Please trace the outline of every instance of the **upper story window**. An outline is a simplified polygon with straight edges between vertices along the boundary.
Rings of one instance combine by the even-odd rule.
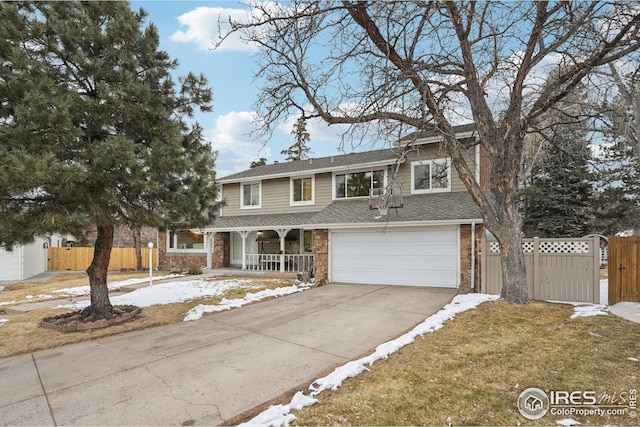
[[[335,198],[345,198],[369,196],[371,188],[384,188],[384,170],[375,170],[371,171],[368,171],[352,173],[336,174],[334,178],[335,182]]]
[[[203,251],[205,250],[205,239],[203,233],[188,231],[190,230],[178,230],[176,231],[168,231],[167,242],[167,249],[170,251],[180,251],[184,250]]]
[[[302,178],[291,178],[291,196],[290,205],[309,205],[314,203],[314,177],[306,177]]]
[[[450,191],[451,187],[451,171],[449,159],[439,159],[437,160],[429,160],[412,162],[411,167],[411,190],[412,194],[439,192],[443,192]]]
[[[261,208],[261,181],[256,183],[249,183],[241,185],[241,209]]]

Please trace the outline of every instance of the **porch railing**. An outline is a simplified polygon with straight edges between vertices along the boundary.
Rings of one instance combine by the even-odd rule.
[[[313,254],[286,254],[282,255],[278,254],[245,254],[246,268],[248,270],[283,272],[312,272],[314,259]]]

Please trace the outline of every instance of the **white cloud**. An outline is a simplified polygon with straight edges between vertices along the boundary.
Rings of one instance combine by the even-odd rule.
[[[186,31],[180,30],[171,35],[171,39],[175,41],[189,43],[195,43],[200,50],[209,51],[214,47],[214,43],[220,39],[220,34],[224,34],[230,30],[229,21],[247,22],[251,12],[247,9],[240,9],[213,7],[196,7],[198,8],[177,17],[182,27],[187,27]],[[215,51],[247,51],[252,52],[257,49],[255,44],[248,43],[242,40],[239,33],[234,33],[227,38]]]
[[[265,140],[251,135],[258,127],[258,116],[253,112],[242,111],[240,112],[233,111],[216,117],[213,128],[205,132],[213,147],[218,153],[218,158],[216,164],[217,176],[222,177],[249,168],[251,162],[262,157],[271,158],[271,150],[265,144]]]

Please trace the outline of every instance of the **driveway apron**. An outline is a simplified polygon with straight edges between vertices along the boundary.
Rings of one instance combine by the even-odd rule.
[[[216,425],[315,379],[328,370],[369,353],[378,345],[403,334],[448,303],[457,291],[452,289],[343,284],[334,284],[204,317],[200,320],[175,324],[127,333],[0,360],[0,423],[6,425]]]

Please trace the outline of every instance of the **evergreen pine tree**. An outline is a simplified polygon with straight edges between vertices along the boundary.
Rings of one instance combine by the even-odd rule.
[[[625,141],[618,139],[617,143],[604,147],[597,176],[597,196],[595,200],[595,229],[599,234],[612,235],[625,230],[632,229],[636,232],[640,230],[640,162],[632,149]]]
[[[262,157],[258,160],[252,161],[250,165],[250,168],[256,168],[256,167],[265,165],[267,160],[263,157]]]
[[[593,192],[593,178],[590,169],[591,152],[586,139],[586,131],[578,125],[562,125],[556,127],[553,137],[540,158],[533,167],[529,185],[522,192],[524,196],[523,230],[528,237],[580,237],[591,232]]]
[[[281,151],[281,154],[286,156],[285,160],[290,161],[303,160],[308,159],[308,154],[311,150],[307,145],[310,140],[310,135],[306,129],[306,120],[304,116],[300,116],[295,122],[292,134],[295,138],[294,144],[285,150]]]
[[[191,123],[195,109],[210,111],[211,93],[204,76],[186,75],[176,85],[169,72],[178,64],[159,48],[158,31],[153,24],[146,26],[144,10],[134,13],[126,2],[0,2],[0,203],[0,244],[6,247],[31,241],[34,236],[57,232],[78,235],[91,223],[98,229],[94,258],[88,270],[91,292],[91,305],[84,314],[95,318],[108,317],[113,313],[106,284],[114,227],[119,224],[161,226],[202,226],[211,222],[217,213],[214,156],[197,123]]]

